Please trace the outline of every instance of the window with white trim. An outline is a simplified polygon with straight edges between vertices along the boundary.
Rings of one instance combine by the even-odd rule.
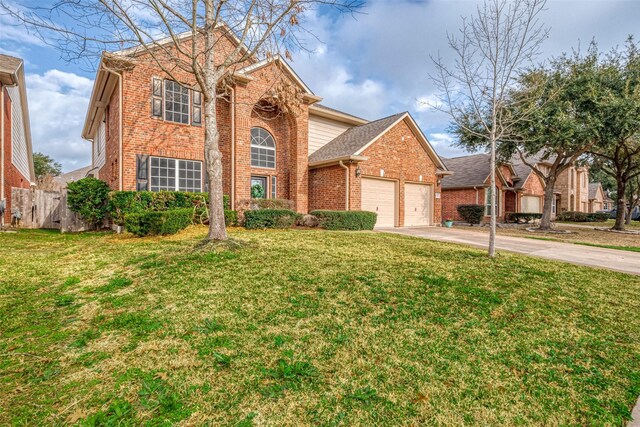
[[[181,160],[166,158],[150,157],[150,191],[171,191],[202,192],[202,162],[189,160]]]
[[[176,82],[169,80],[165,80],[164,85],[164,116],[165,120],[179,123],[188,124],[190,123],[189,118],[190,101],[189,90],[187,87],[183,86]]]
[[[488,216],[492,215],[491,194],[490,188],[488,186],[485,190],[486,199],[485,204],[485,215]],[[495,188],[496,196],[497,215],[501,214],[500,213],[500,193],[496,186]]]
[[[273,199],[277,198],[277,180],[276,176],[272,176],[271,179],[271,198]]]
[[[264,129],[259,127],[251,128],[251,166],[255,167],[275,169],[276,161],[275,141],[272,135]]]

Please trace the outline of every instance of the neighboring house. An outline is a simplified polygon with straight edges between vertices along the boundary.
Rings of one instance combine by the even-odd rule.
[[[53,182],[55,186],[59,189],[66,188],[69,183],[72,182],[77,181],[86,177],[91,176],[94,168],[90,165],[60,175],[53,178]]]
[[[442,203],[443,217],[450,218],[456,220],[462,220],[457,211],[458,206],[464,204],[481,204],[485,206],[485,218],[490,217],[492,207],[490,201],[490,154],[476,154],[443,160],[447,168],[453,175],[444,178],[442,182]],[[524,168],[519,164],[514,166],[510,163],[500,163],[496,169],[496,175],[497,217],[502,221],[508,212],[516,212],[537,213],[541,212],[544,188],[540,179],[528,168]]]
[[[447,170],[411,116],[407,112],[372,122],[320,105],[321,98],[313,93],[281,57],[263,61],[251,60],[231,73],[229,96],[217,101],[217,116],[221,150],[223,191],[230,196],[232,208],[241,200],[250,198],[253,185],[262,186],[266,197],[292,200],[297,211],[303,213],[319,208],[377,211],[379,215],[378,226],[428,225],[440,223],[439,179]],[[135,48],[103,55],[95,81],[82,136],[92,142],[92,165],[98,178],[119,190],[159,190],[205,191],[203,103],[201,94],[196,90],[194,77],[182,72],[179,77],[186,87],[174,81]],[[281,81],[296,88],[302,101],[296,113],[282,111],[271,103],[274,81]],[[220,49],[235,48],[236,40],[222,38]]]
[[[603,204],[603,210],[612,210],[615,206],[616,208],[616,201],[612,199],[609,195],[610,194],[605,194],[605,196]]]
[[[24,63],[22,59],[0,54],[0,193],[0,204],[4,205],[5,212],[0,223],[8,224],[11,220],[11,188],[29,188],[35,180],[32,152],[32,147],[24,71]]]
[[[571,166],[563,171],[558,177],[555,188],[557,191],[557,199],[556,203],[560,212],[568,211],[589,212],[589,170],[588,166]]]
[[[589,183],[588,188],[589,212],[592,213],[600,211],[606,209],[604,208],[605,198],[605,194],[601,183]]]

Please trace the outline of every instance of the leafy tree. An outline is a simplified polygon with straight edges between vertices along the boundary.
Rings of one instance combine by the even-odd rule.
[[[592,160],[589,171],[589,178],[590,182],[601,182],[604,192],[615,198],[616,184],[615,177],[612,176],[604,170],[602,168],[597,161]]]
[[[62,172],[62,165],[51,157],[45,154],[36,151],[33,155],[34,168],[36,177],[40,180],[43,177],[48,175],[53,176],[59,176]]]
[[[551,228],[551,212],[556,182],[561,173],[568,169],[597,144],[597,137],[601,124],[595,114],[598,108],[599,93],[598,88],[598,55],[596,47],[592,45],[587,54],[582,57],[578,52],[571,56],[564,55],[554,60],[548,66],[541,66],[531,70],[521,76],[519,87],[511,92],[509,107],[516,114],[521,114],[518,110],[526,111],[527,119],[513,127],[501,147],[501,156],[509,160],[514,156],[531,168],[534,172],[545,184],[543,212],[539,227],[546,230]]]
[[[624,50],[615,49],[609,53],[602,63],[600,68],[598,89],[602,94],[597,110],[598,118],[603,124],[599,131],[598,137],[601,143],[592,150],[598,161],[599,166],[606,172],[615,178],[616,184],[617,206],[617,215],[615,224],[613,228],[617,230],[625,230],[625,214],[627,210],[628,196],[627,185],[640,175],[640,51],[633,38],[629,37]]]
[[[509,133],[512,126],[524,120],[524,115],[516,116],[506,109],[510,88],[515,84],[520,69],[529,64],[538,54],[541,43],[547,36],[547,30],[539,23],[538,19],[546,4],[546,0],[526,0],[514,2],[506,0],[487,0],[477,8],[477,13],[470,17],[464,18],[458,35],[448,35],[449,46],[455,57],[454,66],[447,66],[440,57],[434,59],[436,73],[431,77],[441,92],[440,103],[431,106],[451,116],[453,127],[470,136],[473,141],[467,148],[488,148],[491,154],[490,175],[491,206],[491,223],[489,245],[489,256],[493,257],[495,253],[496,215],[496,150],[498,143]]]

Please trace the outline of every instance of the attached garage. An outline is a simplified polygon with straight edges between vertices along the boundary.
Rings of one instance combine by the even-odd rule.
[[[405,186],[405,191],[404,198],[405,202],[404,217],[404,226],[425,226],[432,225],[432,196],[431,185],[408,183]]]
[[[397,223],[397,193],[395,181],[370,178],[362,178],[361,183],[361,209],[365,211],[370,211],[378,214],[376,227],[395,227]]]

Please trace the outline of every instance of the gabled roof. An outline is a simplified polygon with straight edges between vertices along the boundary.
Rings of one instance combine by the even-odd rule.
[[[310,106],[309,110],[310,114],[317,116],[324,117],[352,124],[359,125],[364,124],[370,122],[367,120],[362,118],[327,106],[319,103],[315,103]]]
[[[24,63],[22,59],[6,55],[0,54],[0,83],[10,86],[16,86],[19,94],[23,120],[25,143],[26,141],[27,160],[29,164],[29,169],[30,176],[28,177],[32,182],[36,180],[33,161],[32,137],[31,134],[29,113],[24,70]]]
[[[490,171],[490,155],[483,153],[447,159],[445,158],[442,159],[448,169],[455,173],[443,179],[442,184],[442,189],[456,188],[479,187],[484,186],[489,175]]]
[[[65,173],[53,178],[54,181],[62,187],[65,187],[68,183],[73,182],[79,180],[88,176],[88,175],[93,169],[91,165],[89,165],[66,173]]]
[[[588,190],[588,199],[591,200],[596,199],[599,187],[602,191],[602,193],[604,198],[604,190],[603,192],[602,187],[601,183],[597,182],[598,183],[589,183]]]
[[[260,61],[240,69],[234,72],[234,76],[247,77],[254,72],[272,63],[276,63],[282,66],[284,71],[309,95],[315,95],[311,90],[297,74],[287,62],[286,60],[279,55],[274,56]],[[322,98],[318,98],[319,101]]]
[[[358,126],[348,129],[337,137],[313,153],[309,157],[309,162],[310,166],[317,165],[354,157],[358,160],[364,160],[367,158],[362,157],[363,152],[389,130],[402,120],[406,120],[408,125],[416,135],[423,146],[436,165],[436,167],[442,171],[447,171],[447,168],[430,144],[415,121],[408,112],[403,112]]]
[[[453,174],[443,179],[442,184],[442,189],[470,188],[475,187],[482,187],[487,185],[487,180],[490,175],[490,154],[486,153],[467,155],[449,159],[443,158],[442,160]],[[507,166],[513,174],[514,188],[516,188],[516,184],[522,186],[525,180],[521,178],[517,170],[509,163],[502,163],[502,165]],[[500,169],[501,163],[498,162],[496,169],[496,176],[504,185],[509,185],[509,183]]]
[[[13,85],[18,84],[17,78],[17,74],[18,70],[22,65],[23,61],[21,59],[6,55],[0,53],[0,83],[7,85]]]

